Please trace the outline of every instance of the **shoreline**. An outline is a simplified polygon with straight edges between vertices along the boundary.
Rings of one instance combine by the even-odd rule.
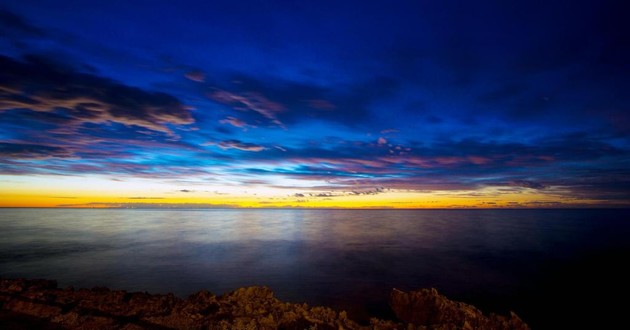
[[[57,288],[57,281],[36,279],[0,279],[0,323],[10,328],[33,327],[48,329],[169,329],[530,329],[514,312],[507,316],[483,313],[474,306],[460,302],[452,301],[438,293],[436,289],[422,289],[408,293],[392,288],[389,304],[397,319],[389,320],[371,318],[368,324],[361,324],[349,318],[345,311],[337,311],[327,307],[309,306],[304,303],[290,303],[281,301],[274,297],[272,290],[266,287],[246,287],[218,296],[203,290],[183,299],[170,294],[153,294],[96,287],[91,289]]]

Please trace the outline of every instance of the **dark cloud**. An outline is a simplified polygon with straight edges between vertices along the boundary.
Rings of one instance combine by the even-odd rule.
[[[209,142],[205,145],[215,145],[225,150],[228,149],[236,149],[244,151],[258,152],[266,149],[265,147],[257,144],[249,143],[242,142],[238,140],[224,140],[226,141],[214,142]]]
[[[528,89],[521,83],[512,83],[500,86],[493,90],[482,94],[477,98],[481,103],[488,104],[494,104],[502,102],[509,101],[521,96]]]
[[[260,93],[251,91],[242,93],[229,92],[224,90],[218,90],[209,94],[209,97],[217,102],[232,106],[235,110],[242,111],[250,111],[263,117],[275,126],[284,127],[284,125],[278,118],[278,113],[285,110],[283,105],[270,100]]]
[[[301,198],[307,197],[318,198],[322,198],[328,200],[338,197],[349,196],[370,195],[374,195],[379,194],[387,190],[382,187],[369,188],[362,185],[355,185],[356,189],[349,191],[343,187],[335,186],[318,187],[314,187],[315,190],[330,190],[328,191],[317,192],[309,193],[296,193],[291,196]]]
[[[204,82],[205,80],[205,73],[199,70],[194,70],[186,73],[185,76],[188,79],[197,82]]]
[[[525,180],[514,180],[510,182],[509,181],[509,186],[526,188],[535,189],[544,189],[548,187],[542,183]]]
[[[377,188],[358,190],[354,190],[349,193],[349,194],[354,195],[374,195],[382,193],[387,189],[383,187],[375,187]]]
[[[592,198],[604,201],[612,201],[616,202],[621,201],[630,202],[628,191],[630,191],[630,171],[626,168],[607,168],[603,166],[596,169],[576,166],[564,169],[563,175],[557,175],[553,177],[553,184],[561,186],[575,198]]]
[[[45,31],[29,23],[23,18],[8,10],[4,9],[0,9],[0,36],[9,37],[45,37],[46,35]]]
[[[271,149],[265,153],[247,155],[239,162],[256,164],[258,166],[237,170],[256,176],[280,175],[317,184],[310,188],[314,190],[346,191],[350,194],[367,194],[383,192],[385,188],[421,191],[472,190],[488,187],[504,187],[513,193],[522,188],[534,189],[546,194],[557,193],[563,196],[577,189],[578,175],[568,169],[596,167],[626,157],[627,152],[588,134],[572,134],[535,140],[530,143],[512,143],[484,142],[472,139],[456,141],[443,141],[431,145],[400,148],[409,151],[401,154],[391,154],[387,148],[382,148],[376,143],[346,143],[334,149],[316,148],[288,148],[284,153]],[[605,191],[612,177],[625,178],[628,174],[616,175],[604,171],[599,175],[593,174],[589,181],[578,184],[594,192],[599,185]],[[558,193],[557,187],[574,187],[562,193]],[[321,182],[329,184],[322,187]]]
[[[64,148],[60,147],[44,145],[21,143],[14,143],[0,142],[0,155],[6,159],[34,159],[57,158],[65,158],[73,156],[72,152]]]
[[[245,129],[248,127],[256,127],[248,124],[242,120],[239,119],[231,116],[228,116],[228,117],[219,121],[222,124],[228,124],[232,126]]]
[[[208,168],[200,167],[201,162],[196,158],[205,153],[202,149],[190,148],[180,143],[169,144],[156,142],[148,142],[119,139],[90,140],[89,137],[77,137],[75,142],[65,140],[62,147],[47,145],[39,145],[24,143],[10,143],[2,142],[0,146],[0,172],[7,174],[51,174],[60,175],[93,174],[150,178],[175,178],[189,175],[200,177],[208,175]],[[141,160],[147,153],[147,149],[162,155],[150,162]],[[221,156],[216,154],[214,161],[220,160]],[[135,145],[128,145],[132,141]]]
[[[66,125],[77,126],[87,123],[101,124],[114,122],[128,126],[135,126],[172,135],[172,131],[169,125],[187,125],[193,123],[193,119],[188,108],[173,96],[159,92],[152,92],[124,85],[106,78],[75,71],[71,68],[60,66],[40,57],[27,57],[25,61],[19,61],[0,55],[0,65],[3,69],[0,79],[0,110],[5,112],[16,109],[27,109],[38,112],[59,113],[67,118]]]
[[[247,123],[254,123],[259,122],[284,128],[289,124],[317,119],[341,123],[353,127],[359,124],[368,123],[373,119],[370,108],[375,101],[393,95],[400,83],[395,79],[383,76],[376,76],[361,82],[338,88],[323,87],[302,82],[289,81],[278,78],[274,79],[269,78],[264,82],[251,76],[239,74],[231,78],[234,83],[226,87],[222,87],[208,94],[209,98],[222,104],[228,105],[245,117]],[[215,81],[216,86],[223,85]]]

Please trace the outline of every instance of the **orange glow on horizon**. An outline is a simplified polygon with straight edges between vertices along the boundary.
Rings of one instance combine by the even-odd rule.
[[[485,188],[472,191],[458,191],[448,190],[426,192],[422,191],[386,190],[370,194],[353,194],[345,192],[334,192],[310,191],[304,188],[286,189],[270,189],[258,186],[244,187],[207,187],[197,190],[184,190],[172,185],[138,180],[131,182],[121,182],[98,178],[42,178],[50,184],[43,186],[40,180],[27,179],[8,185],[0,185],[0,207],[54,207],[77,208],[339,208],[362,209],[387,208],[406,209],[485,208],[578,207],[601,205],[601,201],[591,200],[563,200],[557,189],[546,191],[531,189],[504,192],[497,188]]]

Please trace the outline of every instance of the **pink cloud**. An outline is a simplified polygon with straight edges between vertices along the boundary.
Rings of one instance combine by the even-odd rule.
[[[236,110],[247,111],[247,110],[256,112],[266,118],[274,124],[284,128],[284,124],[277,118],[277,113],[281,112],[285,110],[284,106],[278,103],[269,100],[259,93],[253,92],[249,92],[241,94],[233,93],[223,90],[219,90],[209,95],[210,98],[218,102],[225,104],[232,105]]]
[[[336,106],[330,102],[326,100],[320,99],[312,99],[307,101],[310,107],[320,110],[332,110],[336,109]]]
[[[221,141],[217,143],[215,142],[208,142],[204,145],[215,145],[219,147],[224,150],[232,149],[236,149],[244,151],[257,152],[265,150],[265,147],[255,144],[242,142],[238,140],[224,140],[226,141]]]
[[[103,124],[112,122],[130,126],[136,126],[168,134],[174,135],[168,125],[187,125],[195,122],[190,112],[191,108],[184,105],[175,97],[164,93],[145,90],[127,85],[99,76],[66,70],[57,70],[36,62],[22,62],[0,56],[0,63],[6,78],[0,84],[0,112],[15,109],[27,109],[37,112],[53,112],[63,109],[70,110],[64,127],[75,128],[85,123]]]
[[[193,70],[185,74],[185,77],[190,80],[197,82],[204,82],[205,80],[205,74],[201,71],[197,70]]]
[[[477,165],[484,165],[492,162],[493,160],[489,158],[480,156],[469,156],[468,159],[470,162],[471,163]]]
[[[226,118],[219,121],[222,124],[227,124],[240,128],[254,127],[256,126],[250,125],[240,119],[233,117],[230,116]]]

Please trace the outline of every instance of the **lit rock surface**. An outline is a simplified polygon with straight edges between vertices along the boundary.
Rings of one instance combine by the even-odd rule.
[[[0,328],[7,329],[38,328],[43,329],[259,329],[529,329],[527,325],[513,313],[509,317],[493,315],[485,316],[474,306],[449,300],[433,289],[425,289],[408,293],[393,289],[390,303],[399,320],[370,319],[370,325],[361,325],[349,319],[344,311],[338,312],[326,307],[311,307],[305,304],[285,303],[275,298],[272,291],[265,287],[255,287],[241,288],[221,296],[216,296],[206,291],[197,292],[186,299],[181,299],[171,294],[159,295],[144,293],[132,293],[104,288],[82,289],[58,289],[56,281],[40,280],[0,280]]]

